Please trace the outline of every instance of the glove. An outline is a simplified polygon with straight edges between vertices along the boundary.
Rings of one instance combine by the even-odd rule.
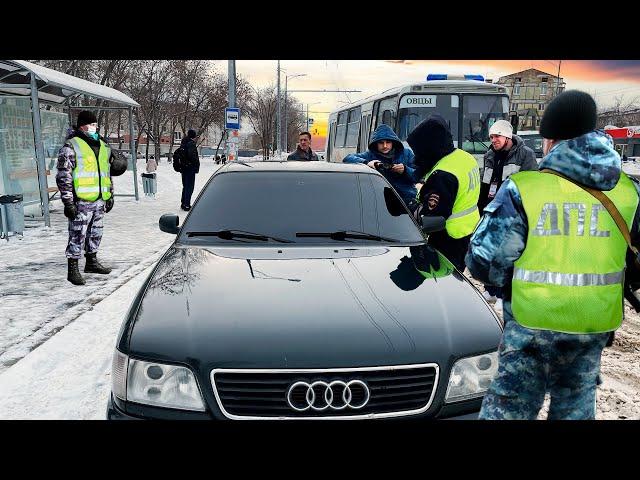
[[[105,212],[107,213],[111,211],[114,205],[114,201],[113,197],[111,198],[105,202]]]
[[[73,220],[77,215],[77,207],[73,204],[69,204],[64,206],[64,214],[69,220]]]

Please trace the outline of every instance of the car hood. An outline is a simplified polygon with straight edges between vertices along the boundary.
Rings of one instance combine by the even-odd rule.
[[[216,248],[172,246],[149,277],[144,294],[137,299],[120,345],[128,345],[128,353],[134,357],[185,364],[206,370],[214,368],[328,368],[437,362],[442,366],[453,359],[497,349],[501,331],[496,317],[476,289],[438,253],[425,245],[417,247],[328,248],[297,247]]]

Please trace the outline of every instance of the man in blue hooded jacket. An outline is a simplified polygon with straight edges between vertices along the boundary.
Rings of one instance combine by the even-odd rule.
[[[551,398],[547,419],[595,419],[596,379],[599,373],[601,353],[610,335],[622,319],[621,278],[636,276],[630,254],[626,254],[626,277],[624,271],[626,245],[617,227],[603,206],[575,183],[606,193],[631,227],[631,243],[640,244],[640,185],[628,179],[621,169],[620,157],[613,147],[612,138],[601,130],[595,130],[597,117],[595,101],[588,94],[578,91],[567,91],[556,97],[545,111],[540,128],[545,156],[540,165],[541,172],[518,172],[503,183],[494,199],[484,210],[484,215],[471,239],[470,249],[465,259],[471,275],[486,284],[504,287],[504,332],[498,351],[498,371],[484,398],[480,414],[481,419],[536,419],[548,391]],[[584,255],[583,250],[590,247],[598,255]],[[609,315],[602,314],[594,315],[594,309],[604,309]],[[623,272],[615,271],[610,265],[620,265]],[[603,262],[608,268],[601,274]],[[548,245],[541,249],[535,245]]]
[[[414,172],[415,172],[413,151],[409,148],[404,146],[393,130],[386,123],[377,127],[373,133],[368,148],[366,152],[347,155],[343,160],[344,163],[362,163],[381,172],[397,192],[409,208],[414,207],[417,190],[415,184]]]

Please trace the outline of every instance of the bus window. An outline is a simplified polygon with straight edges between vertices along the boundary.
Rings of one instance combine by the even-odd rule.
[[[336,123],[337,122],[333,121],[330,123],[329,130],[329,134],[328,132],[329,137],[327,142],[326,151],[326,155],[327,161],[331,161],[331,157],[333,150],[333,145],[335,140],[336,132]]]
[[[366,114],[362,119],[362,123],[360,133],[360,139],[358,151],[366,151],[368,148],[370,127],[371,119],[371,114]]]
[[[385,110],[382,115],[382,124],[389,125],[392,129],[394,123],[393,112],[390,110]]]
[[[506,96],[490,95],[465,95],[463,98],[463,142],[462,149],[470,153],[485,153],[488,149],[490,145],[488,132],[491,125],[498,119],[507,119],[508,113],[508,100]]]
[[[385,124],[395,130],[396,113],[397,97],[391,97],[382,100],[379,104],[376,125],[376,127],[382,124]]]
[[[345,145],[343,146],[350,147],[357,147],[358,137],[360,122],[361,109],[359,107],[349,111],[348,121],[347,128]]]
[[[345,137],[347,124],[347,112],[345,111],[339,113],[338,118],[336,130],[335,144],[334,142],[335,147],[339,148],[344,146]]]
[[[412,94],[401,97],[398,119],[398,135],[401,140],[405,140],[411,131],[422,121],[435,114],[442,116],[448,122],[455,145],[457,146],[458,134],[458,113],[459,97],[456,95],[435,95]]]

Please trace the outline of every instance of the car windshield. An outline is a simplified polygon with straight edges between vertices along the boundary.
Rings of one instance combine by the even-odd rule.
[[[384,178],[378,175],[342,172],[312,172],[288,171],[270,172],[250,170],[226,172],[216,175],[207,185],[195,204],[181,231],[178,243],[205,245],[213,244],[240,245],[244,244],[267,245],[303,244],[308,245],[332,245],[414,243],[424,242],[424,238],[402,201]]]
[[[541,157],[543,156],[542,143],[542,137],[538,134],[534,134],[530,135],[520,135],[525,145],[532,149],[536,154],[536,156]]]

